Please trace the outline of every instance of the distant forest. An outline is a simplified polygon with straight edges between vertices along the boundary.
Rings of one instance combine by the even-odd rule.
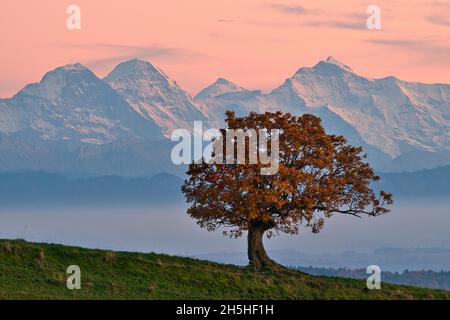
[[[410,271],[406,270],[401,273],[397,272],[382,271],[381,276],[381,281],[383,282],[395,284],[408,285],[419,287],[450,290],[450,271],[442,271],[438,272],[427,270],[429,271]],[[359,279],[366,279],[371,275],[366,273],[366,269],[328,268],[319,268],[310,266],[308,267],[295,267],[293,268],[308,274],[321,276],[340,277]]]

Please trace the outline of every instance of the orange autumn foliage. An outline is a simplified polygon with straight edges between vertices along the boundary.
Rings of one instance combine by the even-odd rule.
[[[187,173],[189,177],[185,182],[182,189],[190,206],[188,213],[201,226],[212,232],[222,226],[233,236],[241,236],[244,231],[249,231],[249,262],[257,267],[270,264],[263,247],[258,238],[267,231],[269,237],[278,232],[297,234],[300,226],[311,228],[313,232],[319,232],[324,226],[324,218],[328,218],[337,213],[358,216],[365,215],[376,216],[389,212],[387,205],[392,204],[392,195],[383,191],[377,196],[371,188],[370,183],[379,180],[374,171],[364,160],[363,148],[349,145],[343,136],[328,135],[322,127],[320,118],[307,114],[298,117],[282,112],[260,114],[252,113],[245,117],[237,118],[232,111],[227,113],[227,124],[229,129],[279,129],[279,170],[275,175],[260,175],[261,164],[191,164]],[[252,233],[253,229],[259,229],[256,241]]]

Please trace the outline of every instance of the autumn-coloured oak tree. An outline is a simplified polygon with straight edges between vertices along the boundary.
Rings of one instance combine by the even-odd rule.
[[[245,117],[237,118],[233,112],[227,112],[227,124],[229,129],[279,129],[279,171],[274,175],[261,175],[260,170],[261,164],[213,164],[207,163],[191,164],[187,173],[189,177],[185,182],[182,189],[190,206],[188,213],[201,226],[212,232],[221,226],[229,230],[224,232],[237,237],[242,235],[244,231],[248,231],[248,257],[250,265],[256,269],[279,266],[266,255],[263,243],[263,234],[267,232],[268,237],[280,232],[297,235],[300,226],[310,227],[314,233],[320,232],[324,224],[324,219],[336,213],[357,216],[365,215],[376,216],[389,212],[386,206],[392,204],[392,195],[381,191],[378,197],[370,187],[370,182],[379,180],[370,166],[365,162],[362,148],[349,145],[344,137],[326,134],[321,124],[320,118],[307,114],[298,117],[282,112],[260,114],[252,113]]]

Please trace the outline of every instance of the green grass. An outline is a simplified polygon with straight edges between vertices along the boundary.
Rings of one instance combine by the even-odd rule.
[[[365,281],[337,278],[311,276],[297,271],[268,272],[256,273],[246,268],[166,255],[105,251],[51,244],[41,244],[16,241],[0,240],[0,299],[449,299],[450,293],[446,291],[382,284],[382,290],[367,290]],[[66,268],[70,265],[77,265],[81,267],[82,290],[70,290],[66,288]]]

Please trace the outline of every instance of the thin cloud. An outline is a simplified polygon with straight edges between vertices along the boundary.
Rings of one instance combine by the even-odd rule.
[[[450,19],[445,18],[444,16],[438,15],[429,15],[431,16],[427,16],[425,19],[429,22],[436,25],[446,26],[450,26]]]
[[[291,20],[279,21],[258,21],[250,20],[242,21],[243,24],[266,27],[301,27],[306,26],[320,28],[328,28],[349,29],[358,30],[366,28],[366,24],[367,16],[363,14],[342,14],[338,16],[328,13],[325,11],[320,9],[310,8],[300,5],[295,4],[291,5],[275,3],[266,3],[265,6],[270,8],[275,11],[287,15],[300,16],[304,16],[305,19],[295,21]]]
[[[304,26],[317,27],[325,27],[341,29],[350,29],[357,30],[364,29],[366,28],[366,24],[363,20],[363,22],[355,21],[351,21],[329,20],[324,20],[322,21],[308,21],[303,23]]]
[[[89,50],[94,49],[96,50],[101,49],[109,50],[115,52],[126,52],[133,55],[138,56],[156,57],[165,56],[173,56],[182,55],[187,53],[187,51],[182,49],[171,47],[166,47],[155,45],[144,46],[126,45],[117,44],[101,43],[94,43],[90,44],[61,44],[65,47],[70,47]]]
[[[444,46],[437,44],[433,41],[425,40],[415,40],[393,39],[369,39],[364,41],[380,45],[397,47],[403,49],[408,50],[413,49],[422,50],[426,52],[429,52],[437,54],[445,54],[450,55],[450,46]]]
[[[233,19],[232,19],[218,19],[217,22],[222,23],[233,23],[237,21]]]
[[[273,10],[283,14],[294,15],[302,15],[317,14],[322,12],[321,10],[317,9],[306,8],[305,6],[295,4],[291,5],[282,4],[274,3],[265,4]]]
[[[446,0],[441,1],[437,0],[439,1],[433,1],[426,5],[442,9],[450,9],[450,2],[449,2]]]
[[[348,29],[359,30],[366,29],[366,21],[367,17],[363,15],[357,14],[348,14],[344,16],[343,20],[335,19],[325,19],[309,18],[308,20],[298,21],[284,20],[286,21],[243,21],[244,24],[265,27],[289,27],[287,28],[310,26],[308,27],[325,28],[329,28]]]
[[[303,22],[303,25],[313,27],[324,27],[342,29],[353,29],[355,30],[366,29],[366,22],[367,16],[359,14],[346,14],[343,20],[333,19],[311,20]]]
[[[269,4],[267,5],[276,11],[280,12],[280,13],[297,15],[301,14],[305,14],[307,11],[308,10],[304,7],[300,5],[293,5],[275,4]]]
[[[86,64],[92,68],[103,68],[134,58],[145,59],[166,58],[175,59],[179,61],[191,60],[192,58],[201,56],[200,54],[187,50],[178,48],[153,45],[145,46],[126,45],[103,43],[95,43],[91,44],[62,44],[62,46],[88,50],[104,50],[110,54],[105,54],[105,58],[94,59],[86,62]]]
[[[441,63],[444,61],[450,61],[450,46],[443,46],[435,43],[435,42],[427,40],[391,39],[365,39],[366,42],[374,44],[383,46],[394,47],[404,50],[409,54],[414,53],[421,55],[424,59],[422,61],[430,63]]]
[[[416,47],[420,47],[424,45],[424,41],[413,40],[393,39],[368,39],[364,41],[371,43],[386,46],[393,46],[402,48],[407,49],[415,48]]]

